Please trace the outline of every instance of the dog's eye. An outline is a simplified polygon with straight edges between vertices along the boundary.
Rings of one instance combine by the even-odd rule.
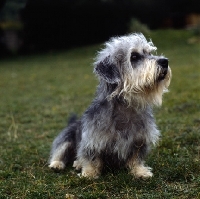
[[[131,55],[131,59],[130,57],[131,61],[132,62],[138,61],[141,57],[141,55],[139,53],[135,52],[134,51]]]

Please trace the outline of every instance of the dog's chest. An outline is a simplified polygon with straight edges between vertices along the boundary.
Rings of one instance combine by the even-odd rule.
[[[145,131],[145,130],[147,127],[148,120],[146,112],[137,112],[135,109],[131,108],[126,108],[118,106],[117,108],[113,109],[113,113],[110,122],[113,123],[113,124],[115,131],[120,132],[122,133],[122,137],[125,132],[128,133],[128,132],[133,133],[136,131],[138,132],[141,131]]]
[[[83,132],[82,139],[86,148],[90,148],[100,153],[103,151],[109,154],[116,154],[123,159],[128,155],[135,145],[139,146],[144,143],[145,143],[149,136],[149,124],[152,123],[151,121],[153,118],[150,110],[139,110],[139,111],[135,109],[130,107],[126,107],[122,104],[118,104],[114,105],[113,104],[105,103],[103,107],[102,105],[95,111],[91,111],[89,110],[85,116],[88,116],[85,120]]]

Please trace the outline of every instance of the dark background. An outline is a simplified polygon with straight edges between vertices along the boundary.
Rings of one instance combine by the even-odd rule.
[[[184,28],[187,26],[186,19],[187,15],[194,13],[200,13],[200,0],[114,0],[6,0],[1,0],[0,7],[1,11],[0,18],[0,53],[3,54],[9,52],[7,51],[25,53],[58,49],[64,49],[77,46],[96,43],[104,41],[113,36],[125,34],[128,32],[130,21],[133,18],[137,19],[142,23],[147,25],[150,29],[171,28]],[[16,42],[16,48],[9,47],[6,42],[10,42],[11,47]],[[5,28],[5,23],[9,22],[9,23]]]

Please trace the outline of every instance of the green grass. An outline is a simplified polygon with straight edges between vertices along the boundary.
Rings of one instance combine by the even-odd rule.
[[[188,44],[187,40],[191,37],[190,32],[165,30],[152,32],[149,36],[158,48],[158,54],[162,53],[169,58],[173,74],[173,78],[170,87],[170,93],[165,94],[162,108],[155,108],[155,115],[159,129],[161,130],[162,136],[158,146],[154,149],[146,161],[149,166],[153,167],[154,177],[148,180],[137,180],[130,176],[126,170],[122,170],[111,173],[107,173],[96,180],[91,180],[78,177],[76,172],[70,167],[59,173],[52,172],[47,166],[48,156],[53,139],[64,126],[70,113],[75,112],[81,115],[93,98],[96,87],[97,81],[92,73],[93,68],[92,64],[96,51],[100,49],[100,45],[76,49],[64,52],[14,58],[0,61],[0,182],[0,199],[25,198],[49,198],[53,199],[65,198],[65,194],[71,194],[80,199],[90,198],[149,199],[161,199],[165,198],[182,199],[193,199],[200,198],[200,44]]]

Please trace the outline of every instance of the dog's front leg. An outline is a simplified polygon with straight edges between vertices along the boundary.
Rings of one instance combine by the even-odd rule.
[[[81,176],[91,178],[98,178],[101,172],[102,166],[102,160],[101,162],[100,158],[96,158],[92,160],[85,159],[81,161],[82,163],[81,162],[82,167],[82,171]]]
[[[127,167],[130,169],[130,173],[136,177],[137,178],[149,178],[153,176],[153,173],[151,172],[152,168],[144,166],[144,162],[139,160],[137,157],[133,156],[132,159],[131,157],[127,163]]]

